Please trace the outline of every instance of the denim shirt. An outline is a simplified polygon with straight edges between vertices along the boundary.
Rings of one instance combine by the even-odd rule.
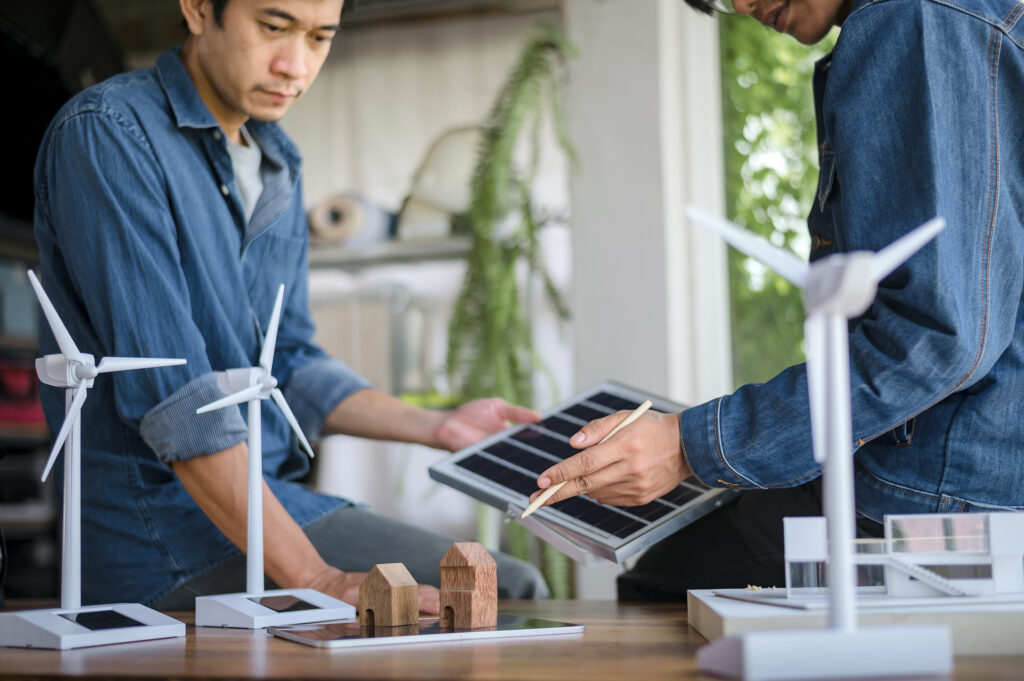
[[[939,512],[1024,508],[1024,193],[1024,4],[1015,0],[857,0],[831,55],[817,65],[815,80],[821,170],[817,199],[809,218],[814,260],[835,252],[877,251],[936,214],[947,219],[948,228],[881,283],[872,307],[849,324],[856,500],[860,514],[879,520],[887,513]],[[805,366],[798,364],[764,384],[750,385],[681,414],[680,434],[684,455],[697,476],[709,484],[758,488],[796,486],[821,474],[812,456]]]
[[[332,408],[368,383],[311,342],[313,327],[308,308],[308,234],[301,193],[299,153],[276,124],[251,121],[248,129],[263,151],[263,190],[250,221],[246,222],[223,133],[197,93],[175,47],[162,55],[154,68],[117,76],[79,94],[63,107],[49,127],[37,159],[35,228],[44,287],[80,349],[97,356],[185,357],[187,365],[98,376],[82,411],[83,601],[154,603],[192,577],[239,554],[191,498],[167,464],[220,451],[247,439],[245,405],[197,416],[195,409],[223,395],[212,372],[255,364],[279,284],[286,292],[272,371],[307,436],[316,437]],[[302,526],[349,502],[312,492],[293,480],[308,472],[308,463],[277,406],[262,402],[263,473],[267,484],[295,520]],[[55,433],[64,419],[64,391],[44,386],[42,397],[48,423]],[[41,324],[40,345],[45,354],[59,352],[50,330]]]

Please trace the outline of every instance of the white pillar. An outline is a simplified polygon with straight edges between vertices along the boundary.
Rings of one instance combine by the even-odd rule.
[[[575,341],[575,376],[578,389],[609,378],[693,405],[727,391],[731,386],[727,276],[724,246],[716,236],[686,224],[681,208],[688,202],[721,213],[724,200],[718,38],[716,22],[687,8],[681,0],[564,0],[566,29],[581,53],[570,65],[567,107],[571,135],[580,155],[580,169],[570,179],[573,240],[573,278],[571,302]],[[610,597],[614,593],[606,570],[590,581],[587,569],[579,574],[580,597]]]
[[[566,29],[582,54],[570,64],[568,108],[571,134],[580,154],[580,170],[570,179],[573,233],[573,308],[577,387],[583,387],[612,376],[643,389],[692,404],[713,397],[731,387],[725,249],[717,238],[687,225],[681,212],[684,203],[695,203],[720,212],[724,201],[717,24],[687,8],[680,0],[565,0]]]

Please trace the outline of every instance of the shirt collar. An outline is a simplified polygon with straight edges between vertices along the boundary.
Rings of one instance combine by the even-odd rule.
[[[174,46],[166,50],[158,59],[155,67],[158,78],[165,92],[176,123],[179,128],[216,129],[220,126],[199,95],[180,57],[181,46]],[[297,170],[301,164],[301,157],[293,144],[275,123],[269,123],[249,120],[249,131],[260,145],[265,155],[278,164]]]
[[[175,46],[166,50],[157,60],[156,67],[158,78],[166,94],[178,128],[186,127],[203,129],[220,127],[217,122],[199,95],[180,57],[180,46]]]

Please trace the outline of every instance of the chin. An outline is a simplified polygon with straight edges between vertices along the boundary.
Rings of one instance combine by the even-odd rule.
[[[251,112],[249,116],[250,119],[260,122],[270,123],[279,121],[283,117],[287,110],[287,108],[280,110],[263,110]]]

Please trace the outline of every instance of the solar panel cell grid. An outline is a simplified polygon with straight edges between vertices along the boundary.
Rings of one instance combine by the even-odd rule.
[[[544,428],[569,438],[577,432],[581,426],[576,423],[568,421],[557,416],[551,416],[538,424]]]
[[[585,422],[589,422],[598,418],[608,415],[609,411],[601,411],[595,408],[590,407],[584,404],[576,404],[564,409],[563,413]]]
[[[552,456],[564,459],[575,454],[578,451],[571,447],[567,442],[545,434],[538,430],[533,428],[526,428],[512,436],[513,439],[538,449]]]
[[[680,506],[701,495],[697,490],[682,486],[678,486],[660,499],[664,500]]]
[[[503,460],[535,473],[539,474],[551,467],[555,462],[552,460],[521,448],[513,446],[499,448],[493,447],[489,447],[483,450],[485,452]]]
[[[601,392],[585,399],[589,402],[596,403],[614,411],[625,410],[634,410],[639,406],[640,402],[624,398],[605,392]]]

